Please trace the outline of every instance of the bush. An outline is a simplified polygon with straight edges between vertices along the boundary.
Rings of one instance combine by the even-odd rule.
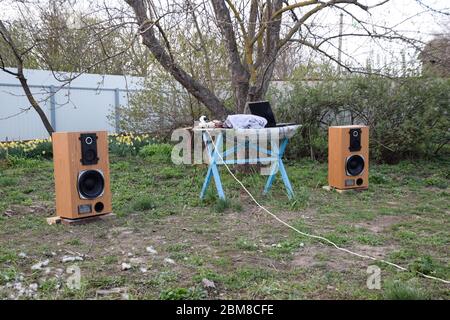
[[[320,160],[326,160],[327,152],[327,126],[332,125],[363,124],[370,126],[370,146],[371,158],[378,161],[392,163],[407,158],[431,157],[449,153],[448,143],[450,139],[449,126],[450,79],[426,78],[414,78],[395,80],[372,76],[361,76],[343,80],[326,80],[312,84],[294,80],[292,90],[282,93],[272,89],[270,97],[282,121],[295,122],[303,125],[300,134],[294,137],[288,149],[288,156],[293,157],[308,156]]]
[[[109,136],[109,149],[110,153],[120,156],[134,155],[138,154],[142,147],[158,142],[158,137],[147,135],[149,134],[136,135],[132,134],[114,134]]]
[[[161,143],[163,144],[152,144],[145,146],[140,150],[139,155],[143,157],[148,159],[166,161],[170,161],[171,157],[171,154],[173,146],[169,144]]]

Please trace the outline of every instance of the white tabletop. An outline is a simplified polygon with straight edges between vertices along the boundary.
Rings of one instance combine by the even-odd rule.
[[[246,129],[224,128],[206,128],[194,127],[192,130],[195,132],[208,132],[212,135],[217,135],[222,133],[236,135],[234,136],[241,135],[247,136],[252,135],[268,135],[277,134],[280,139],[285,138],[290,138],[295,135],[297,131],[302,125],[290,125],[275,127],[255,129]]]

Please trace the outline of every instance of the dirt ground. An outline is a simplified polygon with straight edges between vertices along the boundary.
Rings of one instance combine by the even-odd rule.
[[[267,208],[303,232],[324,236],[342,247],[359,253],[394,262],[409,268],[410,272],[402,272],[380,263],[350,255],[322,242],[295,233],[259,209],[243,191],[222,171],[228,201],[217,200],[213,185],[203,202],[198,197],[205,167],[182,167],[164,163],[150,163],[136,158],[113,158],[111,164],[114,215],[95,222],[81,225],[47,225],[45,218],[54,215],[52,169],[51,161],[30,160],[12,164],[6,162],[0,163],[0,297],[7,299],[242,299],[404,299],[449,298],[448,285],[419,277],[415,270],[449,280],[448,246],[449,242],[449,191],[441,185],[448,182],[448,163],[437,176],[433,169],[437,164],[419,164],[403,163],[395,166],[375,165],[370,169],[374,178],[367,192],[339,194],[323,190],[321,186],[326,184],[326,165],[309,162],[291,162],[287,167],[296,192],[295,200],[288,201],[281,183],[277,182],[269,197],[260,195],[265,179],[257,174],[239,176]],[[368,289],[367,284],[367,268],[370,264],[381,267],[381,289]],[[74,267],[79,268],[80,288],[70,287]],[[428,182],[439,180],[439,188]]]

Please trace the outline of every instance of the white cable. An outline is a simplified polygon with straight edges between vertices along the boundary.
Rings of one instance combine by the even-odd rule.
[[[402,271],[408,271],[408,269],[394,263],[387,261],[383,259],[379,259],[368,255],[360,254],[344,248],[340,247],[336,244],[330,240],[324,237],[303,232],[292,226],[278,217],[278,216],[271,212],[259,203],[239,179],[235,176],[218,151],[211,135],[209,131],[215,129],[205,129],[209,136],[215,152],[216,152],[220,159],[227,169],[227,170],[231,175],[242,187],[255,203],[259,207],[274,218],[277,221],[298,233],[304,236],[320,240],[330,244],[338,250],[357,256],[361,258],[368,259],[381,262],[388,265],[392,266]],[[422,273],[422,272],[417,271],[415,272],[424,277],[442,282],[446,284],[450,284],[450,281],[439,278]]]

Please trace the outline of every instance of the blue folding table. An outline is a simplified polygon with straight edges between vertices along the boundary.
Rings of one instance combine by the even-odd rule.
[[[206,145],[209,164],[207,172],[199,198],[203,199],[212,177],[214,178],[215,184],[219,198],[225,199],[225,195],[220,177],[218,165],[252,164],[261,163],[271,163],[270,172],[267,179],[264,190],[264,194],[268,193],[272,185],[278,171],[280,171],[282,179],[286,189],[289,198],[293,198],[294,192],[285,169],[282,158],[289,140],[297,131],[300,125],[289,125],[274,128],[254,129],[226,129],[218,128],[214,129],[194,128],[194,132],[201,132],[203,141]],[[256,144],[244,137],[249,135],[259,137],[264,137],[270,141],[270,149],[261,146],[258,139]],[[231,146],[227,149],[223,150],[224,135],[227,140],[231,134],[232,138]],[[256,153],[255,157],[247,156],[246,149],[249,150],[253,149]],[[234,156],[240,153],[244,152],[245,156],[235,158]],[[228,147],[230,141],[226,141],[225,147]],[[245,138],[240,139],[241,136]]]

